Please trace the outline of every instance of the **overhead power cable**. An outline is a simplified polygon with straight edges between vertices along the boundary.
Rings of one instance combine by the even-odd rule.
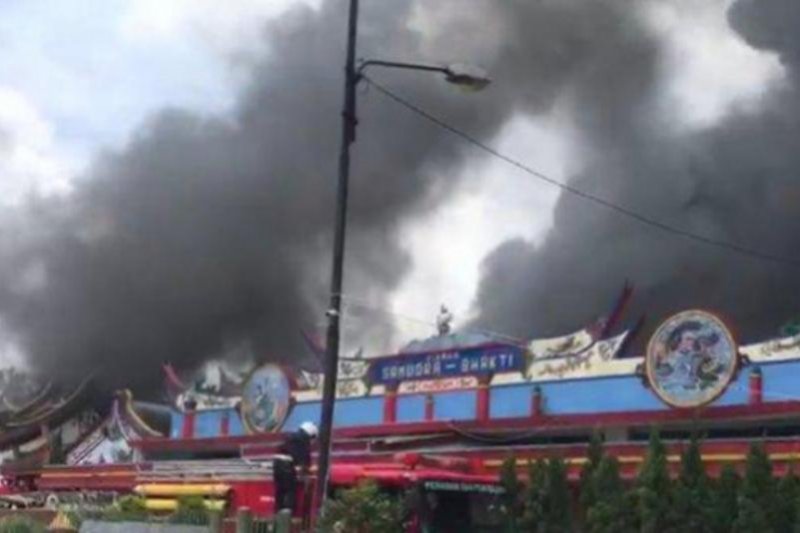
[[[468,133],[452,125],[407,99],[397,94],[369,77],[364,76],[363,80],[385,96],[437,126],[445,130],[464,141],[538,179],[569,193],[594,203],[656,229],[700,243],[722,249],[748,257],[800,268],[800,259],[781,256],[746,247],[736,243],[706,236],[667,224],[642,213],[592,194],[542,173],[486,144]]]

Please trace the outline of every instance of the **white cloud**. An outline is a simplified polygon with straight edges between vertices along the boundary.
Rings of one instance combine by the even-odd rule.
[[[208,0],[27,0],[0,5],[0,43],[5,51],[0,56],[0,86],[9,87],[23,96],[51,126],[54,142],[74,159],[86,164],[99,149],[120,147],[146,116],[166,106],[185,107],[199,112],[218,113],[227,111],[235,101],[241,80],[232,66],[231,58],[235,54],[259,49],[264,21],[292,5],[307,0],[237,0],[236,7]]]
[[[67,193],[70,189],[70,179],[75,170],[75,164],[66,157],[60,154],[54,140],[52,127],[24,95],[10,88],[0,86],[0,205],[9,206],[17,205],[29,194],[47,195]]]
[[[173,40],[177,38],[191,40],[225,53],[261,48],[263,42],[262,38],[263,24],[266,19],[278,16],[294,5],[302,4],[318,6],[321,0],[237,0],[234,10],[230,4],[213,0],[137,0],[129,4],[121,19],[121,30],[127,38],[135,40]]]
[[[679,108],[677,115],[686,125],[701,127],[714,123],[733,108],[758,104],[759,98],[770,84],[781,77],[783,70],[775,55],[751,49],[729,26],[726,19],[726,12],[731,0],[675,0],[671,2],[654,1],[649,6],[648,19],[653,29],[663,38],[667,45],[667,59],[670,79],[665,96],[668,103],[675,103]]]

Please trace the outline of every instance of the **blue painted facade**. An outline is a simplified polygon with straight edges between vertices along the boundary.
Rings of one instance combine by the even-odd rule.
[[[214,410],[199,411],[194,414],[194,432],[193,436],[196,438],[207,438],[222,436],[223,420],[227,418],[228,434],[234,436],[247,434],[238,411],[235,409],[212,409]],[[175,410],[171,414],[170,438],[181,438],[182,434],[185,417],[184,413]]]
[[[656,411],[670,409],[647,388],[640,377],[631,375],[609,377],[522,383],[494,386],[490,390],[490,419],[499,419],[530,416],[532,391],[537,384],[543,393],[545,413],[554,415],[651,410]],[[764,402],[800,398],[800,360],[761,364]],[[333,423],[338,427],[382,424],[383,396],[338,400]],[[433,394],[433,414],[435,420],[471,420],[476,418],[476,390],[465,390]],[[198,412],[195,416],[195,437],[219,437],[222,416],[229,416],[229,435],[243,435],[245,431],[237,410],[232,409]],[[397,422],[403,423],[424,421],[426,397],[423,393],[397,396]],[[751,368],[746,366],[712,405],[742,405],[748,402],[748,379]],[[319,422],[320,403],[316,401],[294,404],[283,426],[283,431],[294,431],[305,421]],[[183,422],[183,414],[175,410],[172,415],[171,438],[179,438]]]
[[[473,390],[463,391],[447,392],[436,394],[433,398],[434,404],[433,415],[434,420],[472,420],[476,418],[476,407],[477,393]]]
[[[397,414],[397,422],[414,422],[424,420],[426,396],[418,393],[412,395],[404,395],[398,397]]]
[[[383,406],[383,396],[339,400],[336,405],[334,415],[334,426],[339,427],[345,427],[380,424],[382,420]],[[320,402],[307,402],[294,405],[283,426],[283,431],[294,431],[305,421],[319,422],[321,410]]]

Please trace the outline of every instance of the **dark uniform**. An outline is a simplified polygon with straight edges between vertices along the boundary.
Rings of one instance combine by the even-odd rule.
[[[289,436],[279,449],[280,456],[273,461],[273,474],[276,492],[276,509],[295,509],[297,489],[297,477],[296,468],[299,467],[305,471],[311,464],[311,436],[301,429]]]

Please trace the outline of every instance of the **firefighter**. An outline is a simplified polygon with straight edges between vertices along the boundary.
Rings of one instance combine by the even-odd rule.
[[[306,477],[310,467],[312,445],[317,436],[318,432],[316,425],[310,422],[303,422],[297,431],[288,436],[279,449],[273,461],[273,473],[275,484],[275,492],[276,510],[288,509],[294,511],[296,506],[297,486],[297,468]]]

